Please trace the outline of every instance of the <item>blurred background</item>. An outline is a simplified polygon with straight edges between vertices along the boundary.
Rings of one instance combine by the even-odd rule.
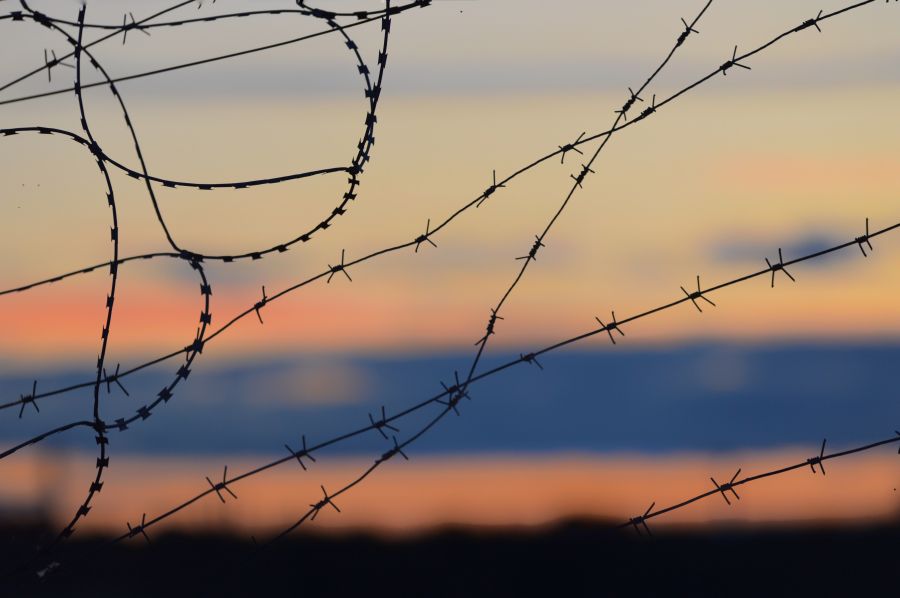
[[[459,417],[448,418],[357,488],[311,525],[323,533],[351,529],[397,536],[448,526],[537,526],[574,518],[619,521],[710,489],[710,481],[777,468],[816,455],[824,437],[831,451],[888,437],[900,424],[895,365],[900,353],[900,235],[884,235],[865,259],[856,247],[789,270],[796,279],[762,277],[709,296],[716,304],[698,313],[690,303],[626,326],[615,347],[602,334],[541,358],[542,369],[522,364],[474,385]],[[762,269],[781,247],[786,260],[839,243],[898,221],[900,121],[898,6],[876,2],[797,34],[693,91],[611,140],[507,305],[479,371],[596,327],[595,316],[625,318],[682,297],[680,286],[711,285]],[[79,529],[120,534],[143,513],[156,515],[201,491],[227,467],[235,474],[287,453],[282,446],[323,440],[430,397],[468,368],[490,312],[568,189],[583,157],[569,153],[519,177],[435,236],[436,245],[387,255],[348,270],[352,277],[309,285],[267,306],[262,323],[246,317],[206,348],[170,402],[125,433],[112,433],[105,485]],[[311,242],[259,261],[206,265],[212,289],[213,330],[260,299],[328,268],[345,249],[348,259],[412,239],[471,200],[498,179],[578,137],[607,129],[627,96],[654,70],[703,1],[437,0],[395,17],[372,157],[351,210]],[[234,181],[347,164],[363,129],[367,103],[353,56],[334,34],[260,53],[119,84],[152,174],[176,180]],[[8,289],[110,259],[105,185],[86,150],[62,138],[20,135],[0,141],[0,287]],[[0,396],[5,403],[27,393],[92,380],[109,282],[104,270],[0,299]],[[715,497],[659,519],[656,527],[678,525],[812,523],[869,524],[897,517],[900,459],[889,447],[830,463],[825,477],[802,470],[746,487],[731,507]],[[345,175],[338,174],[243,190],[154,189],[174,237],[190,251],[236,253],[281,243],[321,221],[344,191]],[[239,501],[203,500],[161,524],[160,529],[265,534],[289,526],[327,489],[347,483],[392,445],[374,432],[316,454],[309,472],[290,462],[233,487]],[[122,265],[107,364],[128,369],[193,341],[200,302],[195,274],[182,261],[155,261]],[[688,41],[643,97],[666,97],[742,52],[846,1],[714,1]],[[96,459],[93,434],[75,429],[0,461],[0,518],[65,524],[82,500]],[[117,77],[323,30],[321,21],[286,13],[159,29],[96,45],[96,57]],[[169,249],[142,184],[114,170],[122,256]],[[40,411],[0,411],[3,448],[63,423],[91,416],[92,390],[39,400]],[[67,51],[65,40],[32,23],[2,21],[0,81],[43,65],[43,50]],[[107,154],[137,169],[133,145],[108,88],[85,90],[87,117]],[[79,132],[77,102],[68,94],[0,105],[0,126],[53,126]],[[101,398],[104,420],[130,416],[172,378],[176,359],[130,377]],[[88,21],[118,23],[126,11],[141,19],[167,3],[88,1]],[[0,101],[72,85],[72,70],[59,67],[1,91]],[[172,12],[171,19],[246,10],[247,2],[221,0]],[[381,33],[376,22],[350,30],[366,59],[375,64]],[[32,8],[74,20],[80,2],[33,1]],[[334,10],[377,9],[375,1],[321,2]],[[399,422],[400,439],[418,430],[431,412]],[[297,7],[292,1],[254,1],[252,9]]]

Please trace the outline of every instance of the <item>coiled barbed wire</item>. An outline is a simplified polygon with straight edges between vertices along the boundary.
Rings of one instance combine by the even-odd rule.
[[[567,152],[574,151],[581,154],[580,146],[594,140],[601,140],[599,146],[577,174],[571,175],[574,183],[561,205],[525,256],[518,257],[524,261],[517,276],[491,312],[485,334],[476,344],[478,349],[467,374],[461,382],[457,376],[455,385],[445,387],[444,393],[426,402],[422,406],[436,402],[445,405],[439,416],[417,433],[400,444],[395,437],[393,447],[376,459],[375,463],[359,477],[337,492],[330,494],[323,488],[324,498],[311,505],[311,509],[294,525],[283,533],[287,533],[308,519],[314,519],[323,507],[330,506],[337,508],[332,499],[358,484],[380,465],[398,454],[407,457],[403,449],[425,433],[450,411],[457,412],[457,405],[461,399],[468,397],[468,387],[474,382],[518,363],[534,363],[540,366],[536,358],[544,353],[602,332],[609,334],[611,339],[613,330],[623,335],[620,325],[690,300],[699,311],[698,299],[712,303],[704,294],[771,272],[773,283],[776,272],[781,271],[790,276],[784,267],[856,244],[865,252],[860,236],[847,243],[813,254],[785,262],[780,256],[777,264],[768,263],[768,269],[703,290],[698,279],[696,292],[690,293],[683,288],[684,298],[640,315],[618,320],[613,316],[612,324],[601,324],[600,328],[535,352],[520,355],[520,359],[481,374],[476,374],[476,370],[490,337],[495,334],[494,326],[503,318],[499,315],[501,309],[536,256],[551,228],[564,211],[574,193],[580,188],[589,174],[593,172],[591,167],[613,134],[655,113],[658,109],[708,80],[719,73],[726,74],[733,66],[748,68],[742,61],[764,50],[786,36],[814,26],[818,29],[820,22],[873,2],[873,0],[857,3],[831,13],[819,15],[784,33],[754,50],[738,56],[736,47],[729,59],[710,74],[658,103],[655,99],[634,119],[627,121],[627,112],[638,102],[644,102],[640,95],[667,63],[677,49],[691,33],[696,32],[694,26],[710,5],[710,0],[704,7],[696,19],[689,24],[684,21],[685,29],[680,35],[675,45],[663,62],[637,91],[629,90],[629,96],[609,130],[586,137],[584,133],[573,142],[560,146],[558,150],[526,166],[498,182],[495,174],[492,184],[478,197],[453,214],[435,229],[431,229],[429,220],[424,235],[419,235],[412,241],[378,251],[356,260],[345,261],[343,255],[339,265],[331,266],[327,270],[316,276],[269,297],[264,294],[262,300],[235,317],[214,333],[205,338],[199,330],[194,343],[180,350],[129,370],[109,376],[103,372],[102,352],[98,364],[97,378],[93,383],[95,390],[95,420],[91,423],[98,431],[98,442],[103,456],[106,442],[102,432],[115,428],[125,430],[128,423],[147,418],[139,409],[138,414],[124,421],[125,427],[108,425],[99,418],[99,387],[103,382],[121,384],[121,379],[131,373],[184,353],[191,362],[207,342],[225,330],[238,320],[252,313],[260,316],[260,310],[273,300],[321,278],[328,280],[337,273],[343,273],[349,278],[347,271],[349,267],[379,256],[413,246],[416,251],[423,242],[433,243],[432,236],[446,226],[461,213],[473,207],[478,207],[514,178],[557,155],[563,160]],[[81,36],[86,26],[83,20],[84,10],[79,13],[78,28],[78,39],[74,40],[58,26],[73,23],[50,18],[30,10],[23,1],[22,6],[30,12],[28,17],[20,13],[18,17],[10,15],[3,17],[18,20],[31,19],[66,36],[75,49],[72,54],[76,59],[77,75],[75,87],[46,94],[0,101],[0,105],[73,90],[78,98],[83,127],[87,137],[80,137],[66,131],[36,127],[0,130],[0,134],[7,136],[25,132],[67,136],[89,148],[101,164],[109,164],[124,171],[131,177],[144,180],[155,207],[151,182],[161,183],[165,186],[191,186],[201,189],[220,187],[242,188],[260,184],[270,184],[317,174],[328,174],[324,171],[309,171],[315,174],[303,173],[283,176],[276,179],[250,181],[242,183],[200,183],[178,182],[151,175],[144,164],[135,132],[131,125],[124,103],[115,89],[115,82],[127,79],[110,77],[85,49],[92,44],[81,44]],[[99,147],[91,135],[85,119],[81,91],[88,86],[108,85],[118,100],[132,135],[141,163],[141,171],[135,171],[107,156]],[[119,259],[118,254],[109,262],[2,292],[0,294],[25,291],[40,285],[57,281],[102,267],[109,266],[114,277],[119,265],[133,261],[163,257],[179,258],[188,261],[194,268],[199,270],[202,278],[201,291],[209,288],[200,264],[205,259],[215,259],[227,262],[243,258],[258,259],[267,253],[286,250],[285,243],[262,251],[226,256],[210,256],[179,249],[169,236],[170,243],[178,252],[161,252]],[[358,181],[354,181],[356,173],[347,169],[362,170],[362,164],[368,161],[368,151],[374,141],[372,130],[375,120],[374,112],[380,92],[386,57],[387,40],[390,29],[390,16],[412,7],[426,6],[430,2],[412,2],[407,5],[397,7],[392,10],[390,5],[382,12],[378,13],[384,32],[384,44],[379,56],[379,71],[376,84],[371,85],[366,72],[367,92],[371,111],[367,113],[366,133],[360,143],[359,151],[351,166],[343,169],[351,174],[349,194],[353,195]],[[334,441],[307,448],[305,441],[301,452],[288,448],[290,455],[275,464],[297,459],[302,464],[302,457],[311,457],[310,452],[366,431],[375,430],[387,438],[382,428],[390,427],[390,423],[422,407],[415,407],[389,417],[383,411],[381,419],[376,421],[370,414],[371,425],[363,430],[345,435]],[[334,19],[340,16],[354,16],[360,19],[359,24],[367,19],[374,20],[373,12],[361,17],[359,13],[330,13],[316,9],[303,9],[310,15],[327,21],[331,31],[339,32],[344,36],[349,48],[354,51],[359,62],[364,65],[361,57],[344,30],[353,25],[339,25]],[[260,472],[274,465],[270,464],[231,479],[227,479],[227,469],[221,483],[215,484],[209,481],[210,489],[183,506],[168,512],[167,517],[209,493],[215,493],[221,498],[221,491],[229,491],[227,485]],[[89,57],[93,66],[103,74],[104,81],[83,86],[80,81],[80,64],[82,52]],[[20,415],[26,404],[31,403],[37,408],[36,399],[61,394],[86,385],[75,385],[68,388],[38,395],[35,388],[28,400],[25,396],[14,402],[5,404],[1,408],[20,407]],[[129,30],[143,30],[145,20],[137,21],[132,17],[131,23],[125,22],[116,28],[94,24],[96,28],[109,28],[115,31],[103,40],[119,34],[126,36]],[[116,540],[140,534],[145,535],[145,528],[165,517],[148,520],[144,516],[139,526],[129,526],[129,534]],[[867,231],[863,241],[868,244],[871,238],[898,228],[899,224],[871,234]],[[149,414],[149,409],[171,398],[171,388],[167,397],[160,396],[151,405],[142,407],[145,413]],[[38,440],[33,439],[0,455],[1,459]],[[54,54],[53,62],[34,72],[48,71],[66,58],[57,59]],[[311,232],[328,228],[328,220],[344,212],[334,213]],[[88,503],[94,491],[93,486],[82,513],[80,508],[75,520],[87,513]],[[110,305],[107,325],[104,329],[104,348],[112,312]],[[187,377],[188,369],[181,377],[182,369],[174,384]],[[290,243],[309,240],[309,232],[304,240],[302,235]],[[130,78],[165,72],[171,69],[137,75]],[[200,315],[203,333],[210,321],[204,321]],[[209,293],[204,293],[207,305],[204,312],[208,314]],[[345,195],[344,201],[335,212],[352,199]],[[165,231],[165,224],[157,208],[158,218]],[[39,436],[43,439],[57,432],[52,431]],[[199,18],[178,23],[201,22]],[[98,484],[102,467],[98,464]],[[237,13],[220,17],[242,16]],[[161,23],[157,26],[174,25],[170,23]],[[74,520],[67,529],[74,529]],[[175,6],[180,7],[191,3],[187,2]],[[185,64],[191,66],[207,62]],[[0,91],[5,90],[8,86],[0,87]],[[113,232],[114,240],[118,232]],[[84,425],[80,422],[73,425]]]

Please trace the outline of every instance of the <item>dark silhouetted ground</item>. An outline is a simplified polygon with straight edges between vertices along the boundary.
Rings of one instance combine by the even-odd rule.
[[[614,532],[597,523],[571,522],[543,530],[447,530],[420,537],[392,540],[365,534],[327,535],[298,534],[261,552],[254,552],[252,542],[225,535],[172,535],[152,538],[152,546],[141,539],[96,552],[97,539],[73,538],[54,558],[63,563],[39,583],[33,574],[3,581],[1,596],[420,596],[548,596],[571,595],[600,596],[900,596],[900,525],[789,529],[769,527],[707,531],[658,529],[653,538],[640,537],[632,530]],[[23,557],[37,529],[3,529],[2,557],[7,565]]]

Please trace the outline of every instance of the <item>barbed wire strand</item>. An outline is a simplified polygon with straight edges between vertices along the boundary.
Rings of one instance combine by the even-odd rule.
[[[648,113],[646,109],[637,117],[613,129],[587,137],[583,135],[575,142],[561,146],[556,150],[520,168],[493,186],[495,190],[508,182],[551,158],[561,155],[589,141],[605,135],[609,135],[646,118],[662,107],[710,78],[710,74],[659,103]],[[432,242],[432,237],[462,214],[484,200],[485,196],[481,194],[455,211],[436,227],[410,241],[383,248],[347,262],[344,268],[358,265],[373,259],[411,247],[416,248],[424,242]],[[759,47],[767,48],[790,33],[801,31],[811,26],[805,24],[811,21],[815,24],[870,3],[874,0],[869,0],[809,20]],[[0,291],[0,295],[31,289],[42,284],[46,284],[91,271],[107,264],[99,264],[93,266],[13,289]],[[269,298],[268,303],[318,280],[329,276],[332,272],[330,268],[287,288]],[[186,350],[180,349],[125,371],[120,376],[124,377],[158,363],[177,356]],[[228,322],[210,336],[208,342],[245,317],[256,313],[256,307],[250,307],[231,318]],[[128,257],[128,262],[155,257],[170,256],[172,254],[156,252],[158,253]],[[42,397],[60,394],[85,387],[82,385],[73,385],[60,391],[42,394]],[[18,406],[20,401],[13,401],[0,405],[0,410]],[[0,135],[8,135],[27,128],[18,129],[0,129]],[[721,72],[721,67],[712,73]]]
[[[800,462],[757,474],[738,479],[741,469],[726,483],[720,484],[711,477],[714,488],[667,507],[654,510],[655,502],[641,515],[632,518],[616,527],[621,528],[632,527],[641,535],[641,528],[651,536],[652,534],[646,521],[684,508],[692,504],[712,496],[719,495],[724,497],[728,506],[732,505],[726,493],[730,492],[740,499],[734,488],[747,484],[807,467],[811,468],[813,475],[817,473],[815,468],[818,464],[821,473],[825,476],[824,462],[875,449],[884,446],[900,442],[900,431],[896,431],[895,436],[853,448],[825,455],[825,440],[818,455]]]
[[[586,165],[582,165],[582,171],[577,175],[571,175],[575,182],[562,204],[546,227],[543,233],[536,238],[536,242],[532,247],[528,255],[522,257],[525,261],[518,274],[511,285],[492,312],[490,317],[485,336],[481,340],[476,343],[479,347],[468,374],[465,378],[464,382],[460,383],[457,377],[457,384],[451,387],[445,387],[445,393],[440,396],[447,396],[446,407],[441,413],[421,430],[401,444],[394,437],[394,448],[383,454],[381,458],[375,460],[375,464],[368,469],[359,477],[340,490],[330,495],[323,487],[324,498],[311,506],[311,508],[303,518],[288,530],[283,533],[287,533],[301,523],[309,518],[314,519],[320,510],[325,506],[331,506],[337,508],[332,499],[347,491],[359,483],[381,464],[397,454],[401,454],[406,457],[402,450],[415,440],[423,435],[445,415],[451,411],[456,411],[456,404],[464,397],[468,398],[467,388],[476,378],[476,369],[488,340],[494,333],[493,327],[498,319],[503,319],[499,315],[500,310],[522,277],[530,262],[536,259],[536,254],[539,248],[544,246],[543,241],[551,228],[567,206],[569,201],[577,189],[581,188],[582,184],[588,173],[592,172],[591,166],[607,143],[612,134],[628,125],[643,119],[656,111],[660,107],[671,101],[707,80],[719,72],[726,74],[729,69],[735,66],[746,68],[750,68],[740,63],[740,61],[757,53],[772,45],[779,40],[794,32],[800,31],[814,25],[818,30],[818,23],[826,19],[870,3],[875,0],[869,0],[867,1],[858,3],[831,13],[824,15],[820,12],[818,17],[809,20],[794,29],[775,38],[757,49],[739,56],[737,54],[737,49],[733,52],[731,60],[727,61],[720,66],[716,71],[704,78],[685,88],[658,104],[654,101],[652,105],[645,109],[637,119],[628,122],[624,125],[619,124],[620,120],[627,119],[626,114],[635,101],[643,101],[639,95],[666,63],[688,34],[694,31],[693,26],[696,21],[689,25],[685,22],[686,28],[675,47],[660,67],[651,76],[644,85],[635,92],[628,90],[631,94],[623,108],[619,111],[613,126],[609,131],[590,138],[585,138],[583,134],[576,141],[579,145],[602,136],[603,140]],[[111,380],[119,384],[120,376],[117,369],[116,378],[113,380],[103,372],[103,362],[108,334],[108,330],[111,320],[112,308],[110,303],[108,310],[107,326],[104,329],[103,340],[100,359],[98,357],[98,371],[94,386],[94,423],[98,428],[98,436],[97,441],[101,448],[101,456],[105,455],[105,446],[107,443],[100,428],[106,429],[105,423],[103,426],[96,423],[102,420],[99,419],[99,390],[100,384],[105,380],[108,385]],[[813,254],[791,261],[786,262],[782,259],[779,251],[779,262],[773,265],[767,261],[769,267],[757,274],[744,277],[743,280],[765,273],[771,272],[773,283],[776,271],[782,271],[793,280],[793,278],[787,271],[785,267],[794,263],[819,256],[853,244],[858,244],[865,256],[865,250],[858,237],[852,242]],[[96,143],[93,139],[87,127],[84,111],[83,101],[81,96],[81,92],[86,86],[81,86],[80,81],[80,57],[83,50],[81,43],[81,39],[84,27],[79,25],[78,38],[78,42],[74,44],[75,48],[76,65],[77,73],[76,85],[73,89],[78,97],[82,120],[83,127],[87,135],[87,141],[91,147],[95,147]],[[697,309],[700,309],[696,302],[697,299],[702,299],[711,303],[704,295],[704,293],[736,283],[736,281],[703,291],[701,289],[698,277],[697,285],[698,289],[696,293],[689,293],[682,288],[686,297],[671,305],[687,301],[691,301]],[[220,491],[225,490],[230,493],[231,491],[227,489],[227,484],[232,483],[237,479],[242,479],[250,476],[246,474],[230,480],[227,479],[227,468],[224,476],[223,474],[223,481],[219,484],[209,483],[211,487],[208,492],[214,492],[222,498]],[[346,268],[361,260],[345,262],[342,255],[342,259],[339,266],[329,266],[329,270],[315,278],[321,278],[327,274],[329,280],[336,272],[341,272],[349,278]],[[496,189],[503,187],[505,182],[510,179],[501,180],[498,184],[495,175],[493,184],[489,187],[475,203],[476,207],[480,205],[491,196]],[[384,435],[382,428],[389,425],[387,422],[396,420],[399,416],[398,414],[388,419],[383,411],[382,418],[376,422],[370,415],[372,425],[367,429],[374,429]],[[601,332],[605,332],[609,333],[611,338],[611,331],[616,330],[621,333],[619,326],[629,321],[629,319],[626,319],[617,321],[614,316],[612,325],[603,325],[601,321],[601,328],[589,334],[592,335]],[[115,284],[115,277],[119,261],[117,251],[117,227],[114,226],[112,235],[115,242],[116,240],[116,254],[111,262],[111,273],[113,277],[113,291],[110,296],[114,295]],[[430,232],[427,228],[424,240],[421,235],[413,242],[404,245],[409,246],[415,242],[416,250],[423,241],[431,242],[430,235],[435,233],[448,223],[448,220],[437,228]],[[70,526],[71,527],[77,519],[83,515],[86,515],[89,508],[88,504],[95,491],[93,486],[86,502],[82,505],[84,514],[81,508]],[[385,30],[385,47],[386,49],[387,36],[389,29],[389,17],[391,13],[389,6],[384,16],[383,27]],[[564,160],[566,152],[574,150],[577,146],[574,144],[567,144],[564,146],[559,146],[560,151],[550,155],[557,155],[561,153]],[[192,264],[199,267],[199,262],[206,256],[193,255],[185,256],[183,251],[179,257],[190,259]],[[98,163],[101,163],[101,169],[106,177],[110,192],[110,203],[113,204],[112,195],[112,187],[109,181],[109,177],[102,160],[98,155]],[[528,356],[522,355],[516,363],[527,362],[531,363],[540,352],[528,354]],[[893,229],[900,225],[898,224],[871,235],[865,234],[865,242],[868,244],[871,237],[873,237]],[[382,51],[379,55],[379,62],[382,66],[381,72],[383,72],[383,60],[382,56],[386,59],[386,51]],[[150,179],[145,167],[144,170],[145,180],[149,188],[151,179]],[[98,464],[97,484],[99,484],[100,476],[102,472],[102,467]],[[300,457],[291,450],[291,456],[284,460],[291,460]],[[144,516],[139,532],[134,532],[144,534],[145,520]],[[79,14],[79,23],[83,23],[84,10],[83,7]],[[713,493],[720,492],[724,493],[723,486],[716,484],[717,488]],[[212,335],[210,336],[214,336],[232,324],[230,323]],[[736,485],[733,478],[726,490]],[[33,393],[31,402],[37,407],[34,401],[37,393]],[[92,63],[96,68],[100,66],[91,57]],[[258,303],[253,310],[259,315]],[[316,446],[308,451],[304,447],[304,454],[312,450],[316,450]],[[108,77],[108,83],[112,86],[114,81]],[[34,283],[27,288],[32,288],[40,283]],[[152,525],[155,520],[151,520],[145,525]],[[333,29],[337,24],[330,20]],[[19,402],[24,407],[26,403],[24,400]],[[701,13],[701,16],[709,5],[708,3]],[[138,527],[133,528],[129,525],[130,532]],[[657,309],[648,313],[654,313],[661,308]],[[566,342],[556,345],[557,346],[563,346]],[[137,259],[136,257],[133,258],[125,258],[130,260]],[[132,26],[126,26],[126,29],[135,27]],[[385,250],[376,253],[381,255]],[[115,212],[115,208],[112,204],[113,212]],[[142,259],[151,259],[144,256]],[[23,7],[27,5],[23,1]],[[526,359],[529,355],[532,359]],[[54,55],[54,61],[56,61],[55,53]],[[633,316],[631,320],[637,319]],[[516,176],[521,173],[517,173],[513,176]],[[551,349],[544,349],[543,352]],[[373,99],[377,102],[377,97]],[[126,121],[128,120],[126,111]],[[137,144],[136,137],[134,142]],[[264,301],[267,299],[264,295]],[[43,434],[42,438],[47,436]],[[70,42],[73,40],[69,37]],[[134,534],[129,535],[131,538]],[[417,5],[420,3],[412,3]],[[136,22],[132,19],[132,23]],[[124,112],[124,104],[122,106]],[[484,377],[483,373],[480,377]],[[106,76],[105,70],[103,73]],[[534,166],[529,166],[528,169]]]

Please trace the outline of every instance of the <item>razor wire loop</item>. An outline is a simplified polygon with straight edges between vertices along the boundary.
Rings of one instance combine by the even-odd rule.
[[[786,269],[784,262],[781,248],[779,246],[778,251],[779,258],[778,263],[772,264],[766,256],[765,260],[771,273],[771,288],[774,288],[775,284],[775,275],[777,271],[782,271],[792,282],[796,282],[796,280]]]
[[[418,236],[415,240],[415,247],[414,252],[417,253],[421,244],[426,242],[430,244],[436,248],[437,246],[430,238],[431,233],[430,228],[430,219],[428,219],[426,225],[426,229],[425,233]]]
[[[352,279],[345,269],[345,250],[342,249],[341,258],[340,264],[335,266],[328,264],[329,270],[329,274],[326,281],[328,283],[330,283],[332,278],[336,273],[340,272],[344,274],[348,280],[348,281],[352,282]]]
[[[489,337],[495,333],[494,329],[496,324],[498,320],[503,320],[504,318],[498,315],[498,309],[494,308],[491,308],[491,314],[485,329],[486,330],[486,334],[473,344],[477,346],[477,345],[485,343]]]
[[[624,337],[625,333],[621,329],[616,319],[615,312],[611,311],[612,320],[609,324],[605,324],[600,318],[595,316],[595,320],[601,325],[601,330],[604,330],[608,333],[610,341],[615,345],[616,341],[611,331],[617,331],[620,335]]]
[[[520,360],[527,363],[536,365],[540,370],[544,369],[538,360],[536,355],[533,351],[532,353],[524,354],[520,353]]]
[[[129,522],[125,522],[128,529],[128,537],[131,538],[139,534],[141,534],[149,545],[151,543],[150,539],[145,530],[146,524],[146,513],[142,514],[141,523],[137,525],[133,526]]]
[[[873,251],[873,247],[870,240],[869,225],[869,218],[865,218],[865,234],[855,238],[855,241],[858,245],[864,257],[868,257],[864,245],[868,245],[870,251]]]
[[[818,456],[807,459],[806,462],[810,467],[813,474],[817,473],[814,465],[819,465],[822,474],[824,477],[825,473],[824,461],[823,463],[825,449],[827,440],[827,438],[823,440],[819,454]]]
[[[686,297],[692,302],[694,306],[699,312],[703,311],[697,301],[698,299],[702,299],[715,308],[716,304],[705,296],[702,291],[700,281],[700,277],[698,274],[696,278],[697,287],[697,291],[691,292],[690,293],[682,286],[680,287]]]
[[[795,32],[799,32],[806,29],[810,27],[815,27],[819,33],[822,33],[822,29],[818,26],[818,21],[822,16],[823,12],[821,9],[818,14],[815,18],[808,19],[798,26],[791,31]]]
[[[725,62],[719,68],[723,75],[727,75],[727,71],[731,68],[735,66],[748,70],[752,70],[751,67],[745,65],[740,63],[737,54],[737,45],[734,47],[732,59]]]
[[[646,520],[655,506],[655,502],[653,502],[642,515],[629,519],[629,524],[633,526],[638,535],[641,536],[642,534],[640,527],[642,526],[646,531],[649,536],[653,535],[646,522]]]
[[[372,429],[376,430],[385,439],[389,438],[382,428],[387,428],[395,432],[399,433],[399,429],[389,423],[388,419],[386,416],[385,408],[382,404],[381,409],[381,418],[376,421],[371,413],[368,414]]]
[[[52,68],[58,65],[64,66],[75,69],[74,65],[69,64],[57,58],[54,50],[50,49],[50,55],[52,58],[48,57],[48,50],[44,48],[44,62],[48,77],[48,82],[52,82]]]
[[[517,256],[516,260],[536,260],[536,254],[541,247],[547,246],[542,242],[541,237],[535,235],[535,241],[529,251],[527,255],[518,257]]]
[[[729,491],[733,494],[736,499],[740,500],[740,497],[734,489],[735,481],[741,472],[740,467],[728,483],[720,484],[711,476],[710,479],[729,506],[732,504],[727,496],[726,492]]]
[[[582,184],[586,176],[590,173],[594,173],[595,171],[591,169],[588,165],[582,164],[582,169],[578,175],[570,174],[570,178],[574,180],[577,187],[582,188]]]
[[[309,449],[308,450],[305,434],[301,436],[302,443],[302,449],[298,451],[294,451],[288,444],[284,444],[285,447],[291,455],[295,458],[305,472],[307,470],[307,466],[303,462],[302,458],[307,457],[311,462],[316,462],[316,460],[312,455]]]
[[[565,159],[566,154],[570,151],[573,151],[579,154],[583,155],[583,152],[576,146],[581,142],[582,138],[586,135],[586,131],[584,131],[576,138],[574,142],[563,145],[558,147],[561,152],[561,159],[560,163],[563,164]]]
[[[263,320],[261,316],[260,310],[266,306],[268,299],[266,292],[265,286],[263,284],[262,289],[262,299],[256,303],[253,308],[259,320],[260,324],[264,324]]]
[[[627,113],[631,108],[636,101],[644,102],[644,100],[637,95],[630,86],[628,89],[630,96],[623,105],[621,109],[614,111],[627,121]]]
[[[506,187],[504,186],[506,185],[502,182],[498,184],[496,174],[496,170],[492,170],[492,184],[484,191],[476,204],[476,207],[480,207],[497,189]]]
[[[402,449],[401,445],[398,442],[396,436],[392,436],[393,444],[393,448],[390,449],[382,454],[375,462],[377,466],[393,457],[398,454],[402,456],[405,460],[409,461],[409,458]]]
[[[223,471],[222,481],[217,483],[213,483],[208,476],[205,478],[209,484],[211,488],[215,492],[222,503],[226,503],[225,499],[221,493],[221,491],[225,491],[235,499],[239,497],[227,487],[227,464]]]
[[[340,508],[334,503],[331,496],[326,492],[324,485],[320,485],[324,496],[322,500],[309,505],[312,509],[310,519],[314,521],[321,509],[328,505],[332,507],[339,513],[341,512]]]
[[[130,395],[119,379],[120,369],[120,363],[117,364],[114,374],[111,376],[107,375],[107,372],[105,368],[103,368],[103,374],[104,380],[100,381],[106,383],[107,389],[107,394],[111,394],[111,384],[114,383],[123,391],[126,396],[130,396]]]
[[[37,382],[35,379],[33,382],[32,393],[24,395],[20,395],[21,407],[17,418],[21,419],[26,405],[30,403],[38,414],[40,411],[36,401],[36,386]]]

